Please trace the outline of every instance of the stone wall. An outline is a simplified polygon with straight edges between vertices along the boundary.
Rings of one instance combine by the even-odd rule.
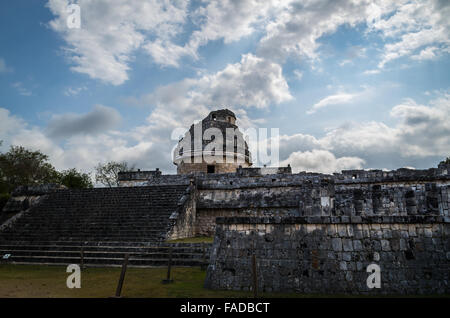
[[[403,182],[367,183],[340,183],[335,184],[335,215],[417,215],[415,214],[449,215],[450,189],[448,179],[447,182],[430,182],[412,181],[407,183]]]
[[[169,219],[170,220],[169,225],[167,231],[166,239],[172,240],[191,237],[195,237],[196,223],[197,223],[196,216],[197,191],[194,185],[191,184],[187,189],[184,195],[180,199],[177,205],[177,209],[172,214]]]
[[[195,172],[207,173],[207,167],[212,164],[215,168],[215,173],[219,174],[228,173],[235,173],[239,165],[238,163],[212,163],[202,162],[200,163],[180,163],[177,167],[177,174],[187,174]],[[239,163],[241,164],[248,165],[248,163]]]
[[[266,292],[276,291],[321,294],[450,294],[450,218],[439,216],[390,216],[318,217],[307,217],[279,218],[218,218],[216,232],[205,284],[206,288],[237,290],[250,290],[252,286],[251,258],[254,253],[257,259],[257,275],[259,289]],[[367,279],[371,273],[366,271],[369,264],[378,264],[381,270],[381,288],[370,289],[367,285]]]
[[[292,216],[308,215],[316,213],[320,215],[330,215],[332,208],[334,192],[333,182],[329,178],[321,176],[304,176],[285,174],[278,174],[274,175],[268,174],[257,178],[234,175],[223,176],[218,178],[206,177],[199,179],[197,184],[199,191],[197,209],[197,235],[214,235],[215,218],[222,216]]]
[[[121,187],[143,186],[160,185],[189,185],[191,179],[195,176],[187,175],[149,175],[148,178],[142,179],[135,178],[134,174],[130,172],[129,176],[128,174],[123,176],[123,179],[120,179],[119,182]]]
[[[297,208],[259,208],[251,207],[253,208],[231,209],[201,209],[197,207],[196,218],[196,227],[195,234],[198,236],[213,236],[215,232],[216,222],[216,217],[261,217],[284,216],[292,216],[297,215]]]
[[[332,176],[312,174],[274,174],[262,175],[258,177],[235,174],[227,174],[220,176],[206,176],[196,177],[196,181],[199,191],[197,211],[198,218],[197,231],[203,235],[211,235],[214,230],[214,218],[221,216],[339,216],[402,215],[435,215],[448,216],[450,203],[450,180],[449,176],[420,179],[406,181],[398,178],[394,181],[392,176],[384,176],[390,180],[365,178],[349,179],[341,182],[335,180]]]
[[[199,172],[182,175],[163,175],[159,171],[123,173],[123,184],[128,181],[132,185],[172,185],[193,183],[197,189],[196,202],[196,221],[194,235],[214,235],[215,217],[254,216],[371,216],[435,215],[449,216],[450,196],[450,166],[441,164],[438,168],[424,170],[398,169],[394,171],[370,170],[346,170],[339,174],[330,175],[303,172],[292,174],[291,167],[265,167],[257,168],[239,167],[235,173],[226,173],[210,174]]]

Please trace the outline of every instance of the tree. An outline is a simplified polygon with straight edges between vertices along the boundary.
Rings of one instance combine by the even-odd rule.
[[[20,185],[54,183],[58,183],[58,173],[52,165],[47,161],[49,160],[48,156],[38,151],[34,151],[28,150],[21,146],[11,146],[10,150],[6,153],[0,155],[0,177],[2,181],[3,192],[10,192]]]
[[[65,170],[59,173],[59,183],[69,188],[76,188],[80,189],[85,188],[92,188],[93,186],[91,178],[89,174],[85,173],[79,172],[74,168],[66,170]]]
[[[119,186],[119,182],[118,175],[119,172],[133,171],[135,166],[129,166],[127,162],[119,162],[111,161],[105,164],[99,163],[95,168],[96,172],[95,177],[96,182],[99,182],[104,185],[110,187]]]
[[[450,157],[447,157],[446,159],[440,162],[440,164],[450,164]]]
[[[0,195],[7,194],[9,189],[8,190],[8,186],[6,178],[3,171],[0,164]],[[5,199],[0,199],[0,211],[4,204],[1,203]],[[0,140],[0,147],[3,143],[3,140]]]

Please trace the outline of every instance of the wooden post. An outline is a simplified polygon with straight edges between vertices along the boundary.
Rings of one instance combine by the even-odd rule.
[[[257,298],[258,290],[257,273],[257,269],[256,256],[254,253],[252,256],[252,263],[253,281],[253,288],[254,298]]]
[[[84,268],[84,249],[85,248],[81,247],[80,254],[80,265],[82,271]]]
[[[120,277],[116,291],[116,293],[115,297],[121,297],[121,293],[125,276],[127,268],[129,256],[128,252],[126,255],[125,253],[124,260],[122,265],[122,269]]]
[[[169,245],[169,254],[168,265],[167,278],[161,282],[164,284],[174,283],[173,282],[172,278],[171,280],[171,275],[172,251],[172,245]]]

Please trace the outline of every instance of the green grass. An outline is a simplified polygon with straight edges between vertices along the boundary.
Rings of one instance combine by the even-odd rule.
[[[70,289],[66,287],[66,280],[70,273],[66,273],[66,266],[12,265],[2,264],[0,268],[0,297],[81,297],[85,298],[94,297],[107,297],[114,296],[121,270],[120,268],[88,268],[81,272],[81,289]],[[160,298],[183,297],[189,298],[196,297],[200,298],[207,297],[251,297],[252,293],[248,292],[226,291],[216,291],[203,288],[206,272],[196,268],[175,267],[172,271],[173,284],[161,284],[162,279],[166,278],[167,268],[128,268],[125,279],[122,292],[122,297],[147,297]],[[290,297],[299,295],[274,294],[266,296],[277,297]]]
[[[66,287],[66,280],[70,273],[66,273],[66,267],[60,266],[16,265],[1,264],[0,269],[0,298],[13,297],[75,298],[108,297],[114,296],[121,270],[120,268],[87,268],[81,272],[81,289],[70,289]],[[173,284],[161,284],[162,280],[166,278],[167,268],[128,268],[122,291],[122,297],[137,298],[171,298],[175,297],[190,298],[244,298],[253,296],[252,292],[210,290],[203,288],[206,272],[197,267],[191,268],[175,267],[172,271]],[[274,297],[292,298],[297,297],[361,297],[359,296],[337,295],[329,295],[268,293],[258,295],[265,298]],[[439,297],[450,297],[447,295],[435,295]],[[412,295],[411,297],[425,297]]]
[[[187,238],[172,240],[167,241],[167,242],[172,243],[203,243],[201,242],[208,243],[213,243],[214,237],[193,237],[191,238]]]

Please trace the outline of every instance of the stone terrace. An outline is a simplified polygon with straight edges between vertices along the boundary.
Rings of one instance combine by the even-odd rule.
[[[201,260],[203,251],[201,244],[170,244],[162,243],[166,238],[170,223],[169,217],[176,209],[187,188],[185,185],[172,186],[159,186],[116,188],[101,188],[78,190],[58,190],[44,196],[39,203],[28,210],[0,232],[0,255],[11,254],[10,261],[17,263],[49,263],[66,264],[79,262],[81,246],[85,252],[85,264],[98,265],[120,265],[125,252],[131,254],[130,265],[157,266],[166,265],[169,248],[172,248],[174,261],[173,265],[197,265]]]

